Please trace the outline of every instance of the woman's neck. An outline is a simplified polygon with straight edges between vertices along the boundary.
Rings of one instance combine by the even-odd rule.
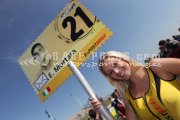
[[[144,83],[144,82],[147,78],[147,76],[145,68],[142,66],[133,66],[131,69],[131,75],[130,82],[130,86],[135,87],[140,87],[138,86]]]
[[[133,98],[145,97],[145,95],[149,88],[149,80],[148,75],[146,69],[142,66],[140,67],[132,68],[132,72],[131,79],[129,85],[129,89],[131,94]]]

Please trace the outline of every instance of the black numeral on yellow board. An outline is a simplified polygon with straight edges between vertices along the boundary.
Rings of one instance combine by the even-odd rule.
[[[80,29],[77,33],[76,30],[76,21],[73,17],[69,16],[65,18],[62,23],[63,28],[66,28],[68,24],[66,23],[70,22],[71,26],[71,38],[73,42],[77,40],[84,32],[84,30]],[[84,22],[87,26],[89,29],[93,24],[93,23],[84,12],[80,7],[77,7],[75,12],[74,17],[79,16]]]

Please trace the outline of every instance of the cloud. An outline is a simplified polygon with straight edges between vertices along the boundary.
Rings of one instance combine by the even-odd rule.
[[[5,61],[10,62],[14,62],[12,63],[17,62],[18,56],[6,56],[8,57],[4,56],[6,57],[0,57],[0,62]]]
[[[12,17],[7,23],[6,28],[7,28],[11,27],[15,20],[15,17]]]
[[[0,21],[1,22],[0,25],[0,30],[6,29],[7,28],[11,28],[13,26],[15,19],[15,17],[11,17],[8,21],[7,19],[7,23],[6,21]],[[2,18],[1,16],[0,18]]]

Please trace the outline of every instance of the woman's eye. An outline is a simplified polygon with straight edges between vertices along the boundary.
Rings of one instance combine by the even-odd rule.
[[[116,67],[117,63],[113,63],[113,67]]]
[[[112,75],[112,71],[109,71],[109,75],[111,76]]]

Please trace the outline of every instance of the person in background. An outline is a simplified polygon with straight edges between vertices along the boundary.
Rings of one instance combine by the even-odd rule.
[[[160,52],[159,55],[160,53],[160,58],[164,58],[168,57],[168,52],[166,46],[166,41],[164,40],[160,40],[159,43],[159,48]]]
[[[120,99],[120,94],[117,89],[112,93],[112,97],[115,99],[111,102],[111,106],[113,106],[116,110],[120,116],[121,118],[126,119],[125,112],[125,107],[124,103],[122,99]]]
[[[166,48],[168,53],[167,57],[178,58],[180,58],[180,42],[176,40],[172,40],[168,39],[166,41]]]
[[[98,111],[93,110],[95,109],[90,109],[89,111],[89,115],[91,120],[103,120],[103,119],[99,113],[98,112]]]

